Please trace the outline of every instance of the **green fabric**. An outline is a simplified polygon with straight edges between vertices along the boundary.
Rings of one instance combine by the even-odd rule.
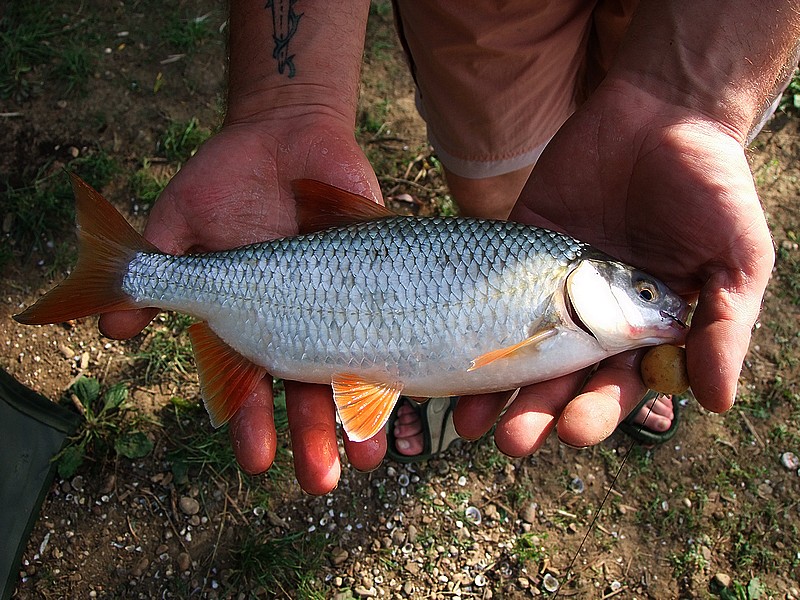
[[[55,465],[51,460],[62,448],[79,423],[79,417],[24,386],[0,367],[0,570],[1,600],[8,600],[16,588],[21,557],[32,529],[38,517],[40,507],[54,477]]]

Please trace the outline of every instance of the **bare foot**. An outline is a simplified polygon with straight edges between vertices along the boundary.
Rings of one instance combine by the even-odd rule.
[[[399,454],[407,456],[415,456],[421,454],[424,448],[422,421],[417,412],[404,400],[398,410],[393,432],[396,440],[395,448]],[[660,395],[643,406],[633,419],[634,423],[642,425],[647,429],[656,432],[663,432],[669,429],[674,418],[672,400],[670,396],[664,396]]]
[[[666,396],[660,395],[655,398],[644,405],[642,407],[632,420],[636,424],[643,425],[645,428],[655,432],[663,432],[668,430],[672,424],[674,417],[672,401],[671,396]]]
[[[398,453],[407,456],[415,456],[421,454],[424,448],[423,441],[423,431],[421,419],[416,411],[410,406],[406,400],[403,400],[401,405],[398,410],[393,432],[395,437],[396,443],[395,447]]]

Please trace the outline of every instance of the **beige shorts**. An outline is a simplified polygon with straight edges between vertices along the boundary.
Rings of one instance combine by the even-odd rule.
[[[444,166],[457,175],[469,178],[484,178],[509,172],[534,164],[550,139],[588,93],[603,77],[630,21],[637,0],[525,0],[464,2],[460,0],[395,0],[397,26],[417,87],[417,107],[427,124],[429,139]]]

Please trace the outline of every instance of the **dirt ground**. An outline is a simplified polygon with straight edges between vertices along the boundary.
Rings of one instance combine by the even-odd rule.
[[[458,445],[441,458],[411,467],[388,462],[367,475],[344,466],[340,487],[324,498],[303,495],[293,478],[287,431],[271,473],[249,478],[234,466],[224,432],[214,433],[197,403],[197,382],[180,346],[155,346],[172,338],[186,344],[182,325],[173,318],[162,318],[133,340],[118,342],[101,338],[92,319],[66,325],[26,328],[9,318],[63,276],[74,258],[74,239],[68,219],[31,240],[18,233],[22,217],[9,192],[61,178],[63,166],[106,155],[117,167],[101,190],[141,230],[148,206],[133,194],[133,178],[143,170],[156,178],[170,176],[179,166],[162,141],[172,125],[193,119],[208,131],[220,124],[224,78],[224,9],[208,0],[167,10],[146,0],[130,3],[55,3],[42,8],[59,24],[59,35],[78,36],[88,51],[88,76],[77,91],[57,84],[58,57],[25,72],[16,92],[0,102],[0,169],[7,193],[0,201],[6,259],[0,266],[0,366],[45,396],[70,405],[67,389],[80,374],[95,377],[104,389],[123,381],[129,388],[128,409],[115,423],[143,431],[154,447],[145,457],[130,459],[97,444],[74,474],[54,480],[21,564],[15,598],[271,598],[275,597],[512,598],[546,595],[557,580],[563,597],[594,598],[800,598],[799,472],[784,466],[784,452],[799,454],[800,254],[800,117],[780,114],[749,150],[753,171],[778,249],[778,261],[743,373],[737,406],[725,416],[708,413],[689,397],[685,402],[680,431],[672,442],[652,450],[631,447],[618,433],[598,447],[576,451],[551,439],[538,454],[519,460],[501,456],[490,439]],[[385,195],[399,207],[425,213],[447,210],[444,186],[413,106],[412,87],[395,42],[390,10],[380,2],[373,7],[364,71],[358,136],[380,175]],[[631,453],[592,529],[588,528],[624,455]],[[172,32],[201,23],[190,42]],[[152,374],[159,357],[170,360],[172,367]]]

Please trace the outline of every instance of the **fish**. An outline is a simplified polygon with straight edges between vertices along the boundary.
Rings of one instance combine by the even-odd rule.
[[[658,279],[562,233],[514,222],[455,217],[401,217],[371,200],[315,180],[294,180],[299,234],[229,250],[180,256],[164,254],[140,235],[108,201],[76,175],[70,174],[76,205],[79,254],[76,266],[64,281],[14,318],[25,325],[57,323],[111,311],[150,307],[187,313],[197,320],[188,330],[196,361],[202,397],[214,428],[223,425],[234,414],[264,376],[331,385],[338,416],[349,439],[358,442],[370,439],[382,429],[401,394],[411,397],[455,396],[509,390],[574,372],[621,352],[650,345],[684,343],[689,305]]]

